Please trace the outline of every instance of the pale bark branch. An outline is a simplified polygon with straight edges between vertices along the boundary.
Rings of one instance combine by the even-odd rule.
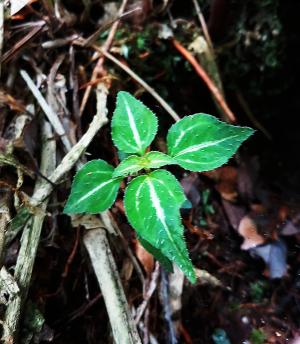
[[[124,293],[123,289],[110,248],[105,229],[100,228],[98,229],[90,230],[84,237],[84,243],[87,249],[105,302],[112,329],[114,339],[116,344],[137,344],[141,343],[138,333],[133,321]]]
[[[17,336],[22,309],[26,299],[30,284],[34,264],[40,237],[42,227],[45,215],[45,211],[47,206],[47,200],[40,205],[42,211],[37,213],[31,218],[23,232],[21,240],[21,245],[15,269],[14,277],[20,289],[20,293],[7,307],[5,315],[3,341],[7,344],[17,342]],[[56,163],[56,143],[53,137],[52,129],[49,123],[44,122],[43,131],[43,145],[41,163],[41,173],[48,175],[54,170]],[[38,178],[35,188],[36,192],[44,182],[43,178]]]

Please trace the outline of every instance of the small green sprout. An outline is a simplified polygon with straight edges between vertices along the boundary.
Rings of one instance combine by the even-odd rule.
[[[159,168],[168,165],[177,164],[190,171],[207,171],[218,167],[226,163],[239,147],[253,132],[252,128],[233,126],[220,121],[212,116],[200,113],[185,117],[170,127],[167,137],[168,150],[167,154],[156,151],[146,152],[147,147],[151,144],[157,132],[158,122],[156,115],[141,102],[128,93],[122,91],[118,93],[116,107],[112,120],[112,139],[119,151],[132,154],[125,159],[115,168],[102,160],[93,160],[84,165],[80,171],[76,174],[72,186],[71,192],[63,212],[68,214],[83,213],[98,213],[110,208],[116,199],[119,187],[123,178],[128,176],[132,177],[125,191],[124,201],[125,211],[129,222],[136,231],[142,245],[161,262],[168,271],[172,271],[172,262],[176,263],[192,283],[196,278],[193,266],[190,260],[183,234],[184,230],[180,215],[180,209],[186,200],[182,187],[174,175],[167,171]]]

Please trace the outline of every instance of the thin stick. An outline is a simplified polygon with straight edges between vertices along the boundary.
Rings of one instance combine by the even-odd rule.
[[[9,190],[4,188],[0,193],[0,270],[2,266],[2,260],[4,252],[5,236],[5,232],[7,228],[7,226],[11,218],[10,217],[10,212],[9,208],[10,198],[11,196]]]
[[[193,67],[198,75],[200,76],[207,86],[211,92],[221,108],[227,116],[227,120],[232,123],[236,122],[236,118],[235,116],[228,106],[222,94],[215,84],[206,72],[191,53],[184,47],[175,39],[171,39],[174,46],[182,55]]]
[[[142,9],[141,7],[137,7],[135,8],[123,13],[116,18],[100,27],[90,36],[85,40],[84,46],[89,46],[93,44],[96,40],[101,32],[105,31],[106,29],[117,21],[123,20],[125,18],[138,11],[142,11]]]
[[[1,75],[1,67],[2,53],[4,38],[4,0],[0,0],[0,77]]]
[[[34,83],[27,72],[25,70],[21,70],[20,73],[22,77],[41,107],[50,122],[58,135],[60,136],[63,143],[67,152],[71,149],[71,144],[67,136],[63,126],[54,110],[48,104],[40,91]]]
[[[29,41],[36,37],[36,35],[43,31],[42,30],[45,24],[46,23],[42,21],[41,24],[40,24],[36,26],[27,34],[19,41],[8,51],[4,53],[1,59],[2,64],[3,63],[6,63],[19,51],[27,45]]]
[[[5,305],[9,304],[19,293],[20,291],[18,286],[12,275],[6,270],[5,266],[1,266],[3,267],[0,270],[0,304],[4,304]]]
[[[99,240],[93,240],[86,245],[90,254],[95,271],[99,281],[100,287],[103,293],[103,287],[107,292],[104,298],[107,308],[116,343],[141,344],[135,325],[129,311],[128,306],[121,283],[119,279],[106,237],[106,230],[103,228],[97,230],[102,232]],[[102,91],[99,83],[99,90],[97,98],[97,112],[88,130],[79,141],[66,155],[60,164],[50,176],[48,179],[55,183],[74,166],[99,129],[107,122],[106,111],[107,90],[104,86]],[[53,189],[53,185],[48,183],[43,183],[31,199],[31,203],[34,207],[38,205],[49,196]],[[22,299],[21,297],[16,303],[15,314],[19,311]],[[96,261],[93,260],[93,254],[97,254],[100,246],[101,259],[96,258]],[[10,329],[14,327],[13,318],[11,317],[7,320],[8,324],[13,323],[13,326],[6,326]],[[80,167],[79,161],[76,167]],[[120,317],[124,317],[122,323]],[[101,247],[106,249],[102,251]]]
[[[148,92],[152,95],[165,110],[169,113],[172,118],[176,121],[180,120],[179,116],[169,105],[154,89],[141,78],[130,68],[116,58],[114,56],[100,48],[94,45],[93,44],[93,48],[100,53],[110,60],[115,64],[122,69],[129,75],[137,82]]]
[[[108,36],[103,46],[103,51],[108,52],[111,46],[119,24],[120,23],[120,19],[118,19],[118,20],[114,22],[112,26]],[[91,85],[97,79],[100,72],[101,71],[104,60],[103,54],[98,60],[96,65],[92,73],[92,76],[90,81]],[[86,89],[84,94],[80,108],[80,115],[82,115],[89,97],[92,87],[90,84]],[[121,18],[123,14],[127,4],[128,0],[123,0],[118,12],[118,17]]]
[[[68,152],[54,171],[48,178],[55,185],[65,174],[71,170],[83,153],[94,137],[101,127],[107,123],[107,119],[106,114],[102,113],[103,114],[96,114],[90,124],[89,128],[85,134],[81,138],[76,145],[72,147],[70,151]],[[51,194],[53,187],[50,183],[44,183],[40,188],[33,196],[31,200],[31,205],[35,207]]]
[[[198,1],[199,0],[193,0],[193,2],[196,12],[198,16],[199,21],[203,31],[204,36],[211,51],[212,54],[213,52],[213,46],[209,32],[203,15],[199,4]]]
[[[19,324],[23,306],[25,302],[30,284],[34,264],[42,227],[45,215],[45,211],[47,206],[47,201],[44,201],[40,207],[42,211],[34,215],[24,230],[21,240],[21,245],[15,269],[14,277],[20,289],[20,293],[8,306],[5,314],[4,339],[4,343],[8,344],[17,342],[17,336]],[[52,129],[49,123],[44,122],[43,129],[43,145],[41,163],[41,172],[46,175],[48,175],[54,170],[56,162],[56,143],[53,138]],[[38,178],[35,188],[35,192],[40,186],[46,182],[41,178]]]
[[[255,116],[251,110],[243,95],[240,91],[236,91],[236,96],[238,101],[243,109],[245,113],[256,128],[260,130],[269,140],[272,140],[272,136],[271,135],[265,127],[261,124],[259,120],[257,120]]]
[[[135,319],[135,323],[138,324],[147,307],[148,304],[157,286],[157,282],[159,275],[160,270],[160,266],[158,262],[156,262],[154,271],[152,273],[150,282],[145,294],[143,302],[141,303],[137,309],[136,314],[137,312]]]
[[[111,252],[106,233],[109,227],[111,232],[114,230],[113,225],[109,219],[107,212],[100,214],[103,222],[106,225],[89,231],[84,238],[84,243],[88,251],[103,296],[110,321],[115,342],[118,344],[141,344],[140,339],[135,325],[133,321],[116,266]],[[97,84],[97,114],[106,114],[107,110],[107,89],[103,83]]]
[[[137,344],[141,343],[137,330],[133,322],[124,293],[122,286],[107,238],[106,231],[101,228],[97,229],[91,230],[84,236],[84,243],[87,249],[104,299],[109,317],[115,343],[118,344]]]

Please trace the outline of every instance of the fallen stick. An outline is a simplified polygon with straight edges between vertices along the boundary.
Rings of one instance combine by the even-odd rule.
[[[153,294],[156,289],[157,285],[157,281],[160,273],[160,266],[158,262],[156,262],[155,268],[151,276],[151,277],[148,288],[147,289],[144,296],[144,299],[137,309],[135,318],[135,322],[137,325],[140,321],[146,309]]]
[[[54,110],[52,109],[46,101],[42,94],[28,74],[25,70],[21,70],[20,73],[25,82],[38,102],[43,111],[47,117],[49,121],[55,130],[55,131],[60,137],[65,147],[65,150],[68,151],[71,149],[71,144],[67,136],[63,126]]]
[[[107,52],[95,45],[91,46],[97,51],[102,54],[108,59],[122,69],[129,75],[137,82],[148,92],[152,95],[165,110],[169,113],[172,118],[176,121],[180,120],[180,117],[178,115],[161,96],[156,92],[154,88],[153,88],[141,78],[130,68],[116,58],[111,54]]]
[[[48,178],[53,184],[58,183],[63,176],[70,171],[84,152],[94,137],[101,127],[107,123],[107,119],[106,114],[96,114],[90,124],[89,128],[85,134],[81,138],[76,145],[74,145],[71,149],[65,156],[60,163],[53,172]],[[48,183],[44,183],[41,187],[33,196],[31,200],[31,204],[34,208],[37,206],[50,195],[53,189],[52,184]]]
[[[10,192],[6,189],[4,187],[4,191],[0,191],[0,268],[1,270],[2,264],[3,254],[5,242],[5,234],[7,226],[11,219],[10,214],[9,206],[10,196]]]
[[[202,11],[198,2],[198,0],[192,0],[199,20],[199,22],[201,25],[205,39],[209,47],[211,53],[214,54],[214,50],[211,38],[205,21]]]
[[[188,62],[192,65],[196,72],[202,79],[205,83],[209,89],[219,105],[226,115],[229,122],[234,123],[236,122],[236,118],[235,116],[228,106],[222,94],[218,88],[206,72],[191,53],[175,39],[173,37],[172,42],[174,46]]]
[[[106,250],[102,252],[102,260],[98,261],[98,257],[94,262],[94,255],[90,254],[93,266],[99,282],[100,287],[104,297],[109,317],[112,322],[112,328],[115,341],[119,343],[137,344],[141,343],[137,331],[130,313],[121,283],[116,269],[107,269],[107,261],[112,268],[115,264],[107,241],[105,227],[97,230],[102,232],[97,241],[89,242],[88,252],[98,252],[100,246],[105,246]],[[66,173],[77,163],[77,170],[80,166],[79,159],[100,128],[107,123],[107,110],[106,106],[107,94],[107,89],[103,84],[97,84],[97,112],[93,119],[87,132],[82,137],[74,147],[68,152],[54,172],[47,178],[53,183],[57,183],[62,177]],[[34,195],[31,200],[31,205],[36,207],[50,195],[53,189],[53,185],[49,183],[44,183]],[[115,286],[115,289],[109,288],[110,292],[104,296],[103,287],[105,288],[107,280]],[[101,216],[106,227],[110,228],[107,214],[103,213]],[[119,321],[118,314],[127,315],[123,322]],[[127,335],[123,334],[126,326]],[[98,273],[100,268],[101,274]],[[128,337],[128,341],[124,340]],[[115,307],[110,306],[115,305]]]
[[[114,340],[116,344],[137,344],[141,343],[136,327],[134,323],[128,306],[120,279],[109,244],[105,230],[101,228],[97,229],[89,230],[84,237],[84,243],[89,255],[105,302],[112,329]]]
[[[0,0],[0,77],[1,75],[1,67],[2,53],[4,38],[4,19],[5,15],[4,8],[4,0]]]
[[[3,340],[5,344],[16,343],[19,325],[22,309],[26,299],[29,288],[35,259],[47,205],[47,199],[40,205],[41,211],[34,215],[28,223],[23,232],[21,240],[21,245],[15,269],[14,278],[20,289],[20,293],[8,306],[5,313]],[[49,175],[54,170],[56,162],[56,143],[53,137],[52,129],[50,124],[44,121],[43,130],[43,144],[41,162],[41,172],[45,175]],[[38,178],[35,188],[36,192],[45,181],[41,178]]]
[[[128,0],[123,0],[118,12],[118,17],[121,18],[114,22],[111,28],[108,36],[103,46],[103,50],[107,52],[108,52],[112,44],[114,38],[122,16],[124,12],[128,2]],[[98,60],[95,67],[94,68],[90,82],[91,84],[97,79],[102,67],[104,62],[104,58],[102,54]],[[92,89],[92,85],[89,85],[86,89],[84,93],[80,108],[80,115],[82,115]],[[84,43],[88,45],[88,43],[94,41],[89,39]]]

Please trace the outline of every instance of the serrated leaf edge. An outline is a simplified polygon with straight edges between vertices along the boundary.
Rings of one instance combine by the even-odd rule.
[[[138,177],[137,177],[128,184],[125,193],[124,200],[125,200],[127,188],[130,187],[130,184],[140,178],[144,178],[143,182],[147,183],[149,187],[151,200],[156,213],[161,222],[173,247],[181,258],[184,263],[189,262],[193,269],[193,265],[189,257],[188,251],[186,247],[187,257],[183,256],[180,248],[176,244],[173,239],[168,227],[164,213],[164,211],[160,204],[159,198],[157,195],[153,186],[148,180],[152,178],[148,175],[143,175]],[[176,263],[173,257],[168,257],[166,254],[166,257],[177,264],[181,269],[184,264]],[[186,276],[190,279],[193,284],[196,278],[194,274]],[[141,183],[138,190],[136,194],[136,198],[140,197],[139,196],[139,191],[143,184]],[[124,205],[126,216],[127,216],[126,202],[124,201]],[[138,235],[147,241],[141,233],[138,233]],[[182,235],[182,239],[186,245],[185,237]],[[164,170],[162,171],[166,172],[174,177],[170,172]],[[180,212],[178,208],[178,215],[180,219]],[[161,248],[155,246],[157,249],[161,250]],[[132,224],[133,228],[138,231]]]
[[[77,178],[80,171],[85,168],[88,167],[88,164],[92,164],[94,162],[99,161],[103,162],[107,165],[113,169],[112,174],[114,170],[112,165],[111,165],[106,161],[102,159],[94,159],[89,161],[75,174],[73,178],[71,187],[71,191],[68,198],[63,210],[64,215],[65,214],[77,214],[86,212],[92,214],[92,212],[88,212],[86,209],[79,212],[78,211],[74,212],[73,210],[69,210],[70,206],[69,204],[70,200],[74,193],[73,185]],[[100,184],[94,189],[85,194],[78,200],[77,200],[75,204],[72,204],[71,209],[72,209],[77,206],[79,202],[81,202],[102,188],[110,183],[117,181],[121,182],[123,178],[121,177],[112,177],[107,181],[105,182]],[[100,171],[88,172],[87,174],[91,173],[96,174],[105,174],[109,173],[106,171],[102,171],[98,170]],[[115,200],[111,203],[113,204]],[[107,210],[110,206],[106,208]]]
[[[172,125],[169,129],[167,135],[167,141],[168,155],[175,158],[179,154],[174,154],[174,155],[170,152],[170,148],[168,144],[168,136],[172,129],[181,121],[191,119],[196,117],[201,116],[208,118],[214,119],[214,120],[222,125],[226,124],[227,125],[231,127],[237,128],[244,129],[249,131],[248,137],[246,139],[250,137],[255,131],[255,130],[249,127],[245,126],[239,126],[230,124],[223,121],[222,121],[216,117],[205,113],[197,113],[192,115],[188,115],[184,117],[179,121],[173,124]],[[187,131],[182,131],[179,135],[173,147],[172,148],[178,147],[177,146],[181,142],[177,140],[181,140],[184,135],[186,135]],[[197,122],[196,124],[191,127],[187,128],[190,130],[193,129],[199,125]],[[225,138],[219,141],[225,140],[228,138]],[[235,136],[239,135],[235,135],[231,137],[231,138]],[[205,148],[205,145],[204,147],[201,148]],[[179,152],[182,154],[184,153]]]
[[[124,91],[119,91],[116,98],[116,106],[113,114],[112,121],[112,126],[114,122],[114,115],[117,108],[118,101],[122,95],[122,94],[126,94],[133,98],[153,114],[155,121],[155,128],[152,135],[152,141],[148,144],[151,144],[153,141],[157,133],[158,129],[158,118],[156,114],[148,107],[141,101],[133,96],[131,93]],[[125,153],[129,153],[143,155],[147,147],[146,146],[143,150],[141,146],[139,151],[135,149],[139,147],[135,147],[130,144],[126,141],[127,146],[131,146],[134,151],[127,152],[123,150]],[[112,134],[112,140],[115,146],[118,147],[118,145],[113,136]],[[134,127],[137,132],[138,136],[139,136],[135,123],[133,123]],[[130,109],[130,114],[132,114],[130,107],[128,106],[129,111]],[[128,105],[127,101],[126,102]]]
[[[126,169],[129,170],[131,166],[138,166],[141,168],[138,170],[134,172],[137,172],[145,167],[138,164],[129,166],[125,169],[121,170],[123,173],[119,172],[118,168],[123,164],[124,164],[133,157],[135,157],[139,159],[141,159],[141,157],[137,155],[130,155],[121,161],[120,163],[115,169],[112,175],[114,178],[121,177],[126,177],[130,172],[127,174]],[[124,170],[125,171],[125,175],[124,172]]]

